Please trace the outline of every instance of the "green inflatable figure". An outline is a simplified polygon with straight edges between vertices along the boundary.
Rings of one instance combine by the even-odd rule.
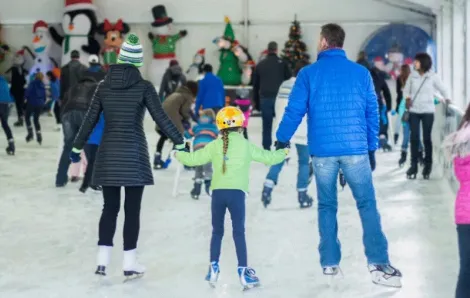
[[[224,85],[241,85],[241,77],[242,71],[239,66],[239,62],[237,58],[231,49],[232,48],[232,44],[235,40],[235,37],[232,26],[228,17],[225,17],[225,21],[226,25],[224,35],[220,38],[216,40],[216,42],[220,49],[220,66],[217,75],[223,81]]]

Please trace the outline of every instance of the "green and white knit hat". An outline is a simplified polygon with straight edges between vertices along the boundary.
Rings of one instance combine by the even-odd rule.
[[[143,49],[138,36],[132,33],[129,33],[125,41],[122,45],[119,54],[117,62],[119,64],[131,64],[137,67],[141,67],[143,64]]]

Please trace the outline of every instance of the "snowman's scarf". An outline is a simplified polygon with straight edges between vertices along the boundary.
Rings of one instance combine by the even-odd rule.
[[[81,35],[69,34],[64,36],[64,54],[68,54],[68,53],[70,49],[70,38],[73,37],[88,37],[88,35]]]

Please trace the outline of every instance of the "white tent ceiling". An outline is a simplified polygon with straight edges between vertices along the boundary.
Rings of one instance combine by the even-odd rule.
[[[393,2],[406,2],[424,7],[429,9],[433,11],[436,11],[440,9],[440,6],[444,3],[449,1],[443,0],[393,0]]]

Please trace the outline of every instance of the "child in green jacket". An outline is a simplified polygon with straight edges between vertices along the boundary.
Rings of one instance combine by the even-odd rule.
[[[202,149],[191,153],[187,152],[176,152],[176,159],[187,166],[200,166],[211,162],[213,167],[212,187],[212,200],[211,207],[213,231],[210,247],[210,265],[206,279],[213,287],[217,281],[220,271],[218,263],[220,255],[222,238],[224,233],[224,219],[227,208],[231,215],[233,230],[233,237],[235,244],[238,261],[238,273],[242,286],[246,289],[260,285],[254,270],[247,265],[247,253],[245,235],[245,194],[248,190],[250,163],[256,161],[269,165],[274,165],[283,162],[287,154],[287,150],[267,151],[256,146],[245,139],[242,134],[243,132],[244,114],[239,108],[229,106],[224,108],[217,114],[216,123],[222,137],[209,143]]]

